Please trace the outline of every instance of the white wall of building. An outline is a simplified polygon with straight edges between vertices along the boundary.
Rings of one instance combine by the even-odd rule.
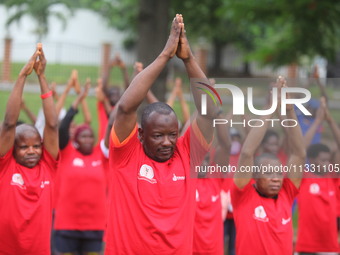
[[[105,21],[97,14],[88,10],[81,9],[76,11],[73,16],[69,16],[65,30],[62,26],[62,22],[54,17],[50,17],[49,28],[49,33],[42,41],[47,58],[50,63],[77,64],[91,64],[99,65],[101,62],[102,54],[101,47],[103,43],[108,43],[112,45],[112,55],[120,51],[121,57],[127,62],[132,64],[135,60],[135,56],[134,52],[128,52],[124,50],[121,44],[124,38],[124,34],[114,29],[108,27]],[[27,16],[22,18],[21,23],[13,23],[6,32],[5,24],[10,12],[0,5],[0,49],[3,49],[3,42],[4,38],[9,36],[13,39],[12,61],[17,62],[25,62],[34,49],[38,38],[31,32],[35,27],[34,20]],[[59,6],[54,10],[60,10],[66,13],[68,12]],[[3,58],[3,54],[0,50],[0,62]]]

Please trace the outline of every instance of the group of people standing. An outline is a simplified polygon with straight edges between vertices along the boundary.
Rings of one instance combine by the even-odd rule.
[[[237,169],[248,166],[295,166],[311,165],[327,168],[331,165],[339,165],[340,131],[323,100],[308,131],[304,135],[299,125],[285,128],[286,154],[283,159],[274,145],[279,139],[268,130],[269,122],[251,129],[242,143],[240,137],[229,135],[229,129],[221,126],[213,129],[212,120],[224,114],[211,99],[207,99],[207,114],[201,114],[202,87],[210,83],[196,61],[189,45],[182,15],[177,14],[173,20],[168,41],[159,56],[143,70],[140,64],[135,65],[135,75],[130,84],[127,77],[125,66],[119,58],[114,63],[123,70],[127,88],[120,98],[119,90],[108,87],[109,70],[96,88],[99,130],[97,144],[88,114],[83,124],[73,127],[73,120],[80,104],[86,114],[86,99],[89,89],[89,82],[80,90],[77,74],[73,72],[64,93],[60,96],[56,107],[44,73],[46,62],[41,43],[21,71],[9,97],[4,119],[0,131],[0,254],[46,255],[51,253],[51,232],[53,239],[52,250],[60,254],[100,254],[105,241],[105,254],[165,254],[223,254],[223,219],[229,210],[233,215],[236,231],[236,255],[257,254],[293,254],[293,240],[292,209],[294,201],[298,195],[299,219],[299,229],[296,250],[302,254],[314,254],[318,252],[338,252],[337,228],[339,181],[324,174],[311,174],[305,177],[303,171],[291,171],[287,173],[259,171],[255,173],[238,171],[233,175],[223,175],[212,178],[199,174],[193,179],[193,166],[204,164],[237,164]],[[182,60],[189,78],[195,106],[198,111],[190,118],[190,126],[185,126],[181,136],[176,112],[167,104],[158,101],[147,105],[139,118],[137,111],[145,98],[152,98],[150,90],[154,82],[169,61],[175,55]],[[25,124],[17,125],[26,77],[34,71],[38,77],[45,122],[42,135],[31,125]],[[326,145],[318,143],[311,145],[312,138],[323,121],[329,122],[337,146],[335,155]],[[59,124],[58,115],[67,94],[72,87],[78,94]],[[287,118],[297,120],[295,110],[292,105],[287,105]],[[287,85],[281,76],[274,85],[279,90]],[[235,252],[232,247],[228,254]],[[188,120],[187,109],[185,115]]]

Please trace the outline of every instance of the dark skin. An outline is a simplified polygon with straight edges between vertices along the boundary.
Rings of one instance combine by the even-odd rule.
[[[278,195],[283,183],[283,177],[281,173],[260,173],[261,177],[260,178],[256,178],[256,181],[255,185],[257,190],[262,194],[270,198],[273,198]],[[264,158],[259,161],[259,164],[261,164],[265,166],[280,166],[281,162],[280,164],[279,160]]]
[[[84,155],[88,155],[92,154],[95,140],[93,131],[89,129],[84,129],[86,130],[81,131],[77,137],[76,136],[75,142],[79,145],[78,150],[80,152]]]
[[[279,149],[279,142],[278,138],[274,135],[273,135],[269,137],[266,142],[262,144],[263,152],[267,153],[271,153],[275,155],[278,153]]]
[[[260,144],[269,125],[267,122],[263,126],[259,127],[255,127],[251,129],[243,145],[240,156],[238,164],[238,168],[254,165],[254,159],[256,151]],[[300,166],[304,165],[305,161],[306,152],[304,146],[302,133],[299,125],[294,127],[286,128],[289,132],[287,137],[289,146],[289,150],[291,153],[287,165]],[[240,172],[235,172],[234,178],[234,182],[237,187],[241,189],[245,187],[249,183],[253,176],[253,172]],[[301,183],[302,173],[299,171],[295,172],[293,171],[288,173],[288,177],[297,189],[299,188]],[[287,114],[286,119],[292,119],[297,120],[294,110],[292,105],[286,105]],[[279,77],[277,81],[276,86],[280,89],[286,86],[284,77]],[[264,188],[261,193],[266,196],[273,197],[272,192],[268,192],[268,188]],[[268,116],[262,116],[263,120],[272,118],[272,114]],[[264,174],[260,179],[269,179]],[[270,164],[277,164],[279,163],[274,161]],[[265,183],[265,182],[260,180],[260,183]],[[266,164],[268,165],[268,161]]]
[[[139,129],[140,139],[143,145],[144,150],[147,156],[154,160],[158,162],[162,162],[166,161],[171,158],[173,154],[175,149],[178,136],[178,122],[176,117],[174,113],[167,115],[162,114],[155,112],[150,114],[149,118],[146,123],[144,129],[141,128]]]
[[[328,169],[328,165],[331,164],[331,153],[327,152],[319,152],[319,153],[316,158],[309,158],[309,161],[311,165],[320,166],[322,170],[323,169]]]
[[[182,15],[177,14],[173,21],[169,37],[167,42],[163,50],[157,58],[134,78],[130,85],[122,96],[117,105],[117,113],[114,122],[114,129],[118,139],[121,142],[125,140],[131,133],[136,126],[137,116],[137,109],[146,96],[153,83],[165,67],[168,61],[175,55],[183,61],[189,78],[194,78],[201,79],[205,81],[207,80],[204,74],[197,63],[191,51],[186,37]],[[213,135],[211,131],[211,118],[215,116],[208,115],[202,116],[198,114],[195,120],[205,139],[209,144],[212,139]],[[197,110],[200,109],[201,90],[196,89],[194,85],[193,94]],[[213,103],[208,100],[208,113],[215,113],[218,111],[214,107]]]
[[[15,159],[19,164],[24,166],[28,168],[33,168],[39,161],[41,157],[42,153],[42,147],[41,138],[39,134],[35,128],[31,126],[26,124],[22,124],[16,128],[15,144],[13,154]]]
[[[41,142],[36,135],[31,135],[31,131],[35,133],[30,129],[25,130],[26,126],[16,129],[16,125],[20,112],[20,108],[24,85],[27,77],[34,70],[38,77],[41,90],[41,94],[45,94],[51,90],[48,87],[44,72],[46,65],[46,60],[42,49],[42,45],[38,44],[35,52],[20,72],[17,80],[13,88],[9,98],[5,113],[5,118],[1,128],[0,129],[0,156],[4,156],[13,146],[22,145],[22,142],[27,143],[28,147],[35,146],[38,142]],[[43,146],[55,160],[57,159],[59,150],[58,139],[58,121],[55,107],[53,101],[53,97],[51,96],[41,100],[45,117],[45,122]],[[34,160],[27,160],[18,157],[25,157],[24,154],[18,153],[16,155],[19,164],[22,164],[27,167],[31,168],[37,164],[37,162],[33,165]],[[20,129],[24,127],[24,131]]]

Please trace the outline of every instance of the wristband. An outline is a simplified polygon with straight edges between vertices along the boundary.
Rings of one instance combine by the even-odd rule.
[[[41,99],[45,99],[52,96],[53,93],[52,90],[44,94],[40,95]]]

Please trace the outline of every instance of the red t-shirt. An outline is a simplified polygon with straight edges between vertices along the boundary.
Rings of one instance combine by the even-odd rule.
[[[221,211],[221,200],[220,196],[222,181],[222,179],[214,178],[203,178],[197,180],[196,201],[196,212],[194,226],[193,251],[193,254],[200,255],[198,254],[207,255],[214,255],[223,254],[223,225]]]
[[[298,192],[296,188],[289,179],[283,179],[283,185],[277,199],[263,197],[258,194],[252,181],[241,190],[234,183],[231,196],[234,212],[234,217],[237,235],[236,236],[236,254],[243,255],[265,254],[286,255],[292,255],[293,249],[292,205],[294,198]]]
[[[113,188],[111,196],[107,232],[106,255],[129,254],[148,254],[167,255],[172,254],[187,255],[192,253],[194,216],[195,210],[195,204],[196,178],[190,178],[190,155],[192,160],[200,158],[202,160],[207,150],[194,138],[196,133],[200,134],[196,125],[196,130],[189,128],[185,134],[177,140],[176,148],[172,157],[167,162],[156,162],[146,155],[137,136],[137,127],[127,139],[120,144],[113,127],[112,132],[112,140],[110,146],[110,168],[113,172],[111,184]],[[190,147],[194,148],[190,154]],[[190,133],[192,137],[190,142]]]
[[[233,179],[234,173],[230,173],[224,180],[222,187],[222,190],[230,196],[232,187],[233,187]],[[230,155],[229,164],[230,166],[234,166],[237,167],[239,158],[240,157],[240,153],[236,153],[238,154]],[[226,217],[226,219],[232,219],[234,218],[233,213],[233,207],[231,203],[231,201],[228,205],[228,209]]]
[[[298,223],[298,233],[296,247],[296,251],[301,252],[338,252],[338,246],[337,215],[337,179],[327,178],[304,178],[301,184],[300,191],[298,198],[298,210],[299,214]]]
[[[58,162],[44,149],[39,163],[34,168],[27,168],[17,163],[12,154],[14,149],[11,149],[4,157],[0,157],[0,254],[41,255],[46,255],[50,254],[50,237],[52,218],[52,189],[53,181]]]
[[[61,152],[61,160],[57,178],[57,188],[58,194],[56,200],[55,220],[54,227],[57,230],[104,230],[106,222],[106,177],[105,170],[103,166],[104,157],[101,152],[99,145],[94,147],[92,155],[84,155],[74,148],[71,142]]]

